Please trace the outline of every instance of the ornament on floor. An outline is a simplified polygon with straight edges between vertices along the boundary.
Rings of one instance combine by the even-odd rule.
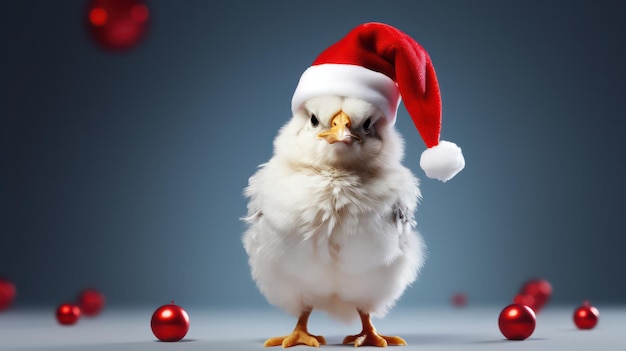
[[[513,303],[526,305],[530,307],[534,306],[535,302],[534,297],[530,295],[522,294],[518,293],[513,299]]]
[[[7,279],[0,278],[0,311],[3,311],[9,309],[13,303],[16,295],[16,288],[14,283]]]
[[[451,298],[451,302],[454,307],[461,308],[466,306],[468,301],[467,295],[466,294],[461,292],[458,292],[453,294]]]
[[[92,0],[87,4],[86,15],[86,26],[92,37],[99,46],[107,50],[114,51],[125,51],[136,47],[141,40],[145,37],[148,27],[150,14],[147,5],[141,0]]]
[[[588,330],[593,329],[596,325],[598,321],[599,317],[599,312],[597,308],[591,305],[590,305],[589,301],[584,301],[583,304],[576,309],[573,315],[574,322],[578,329]]]
[[[513,302],[522,303],[528,305],[535,313],[539,313],[549,300],[552,294],[552,287],[548,280],[542,279],[531,279],[523,284]]]
[[[78,299],[78,305],[81,311],[85,316],[92,317],[97,315],[101,312],[104,307],[106,300],[104,294],[93,288],[89,288],[84,290],[79,294]]]
[[[189,318],[187,312],[182,308],[174,304],[173,300],[171,304],[167,304],[160,307],[153,313],[151,320],[151,328],[153,333],[159,340],[167,342],[173,342],[181,340],[188,332],[190,324]]]
[[[58,322],[62,325],[66,325],[67,326],[76,324],[80,317],[81,313],[80,309],[77,305],[70,303],[62,303],[57,307],[56,314],[56,318]]]
[[[523,340],[532,335],[536,325],[536,316],[533,310],[526,305],[520,304],[510,304],[503,309],[499,316],[498,325],[501,332],[508,340]]]

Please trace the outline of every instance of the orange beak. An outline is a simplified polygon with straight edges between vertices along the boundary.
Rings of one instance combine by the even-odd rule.
[[[349,116],[344,113],[343,111],[339,111],[331,120],[331,127],[329,130],[322,132],[318,134],[318,138],[325,138],[328,143],[332,144],[336,142],[343,142],[347,144],[351,144],[355,140],[361,143],[361,139],[359,136],[352,134],[350,130],[351,122]]]

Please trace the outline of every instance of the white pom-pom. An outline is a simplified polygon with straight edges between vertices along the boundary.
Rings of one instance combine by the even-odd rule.
[[[447,141],[440,141],[439,144],[424,151],[421,156],[420,162],[420,166],[428,177],[440,180],[440,181],[445,182],[452,178],[465,167],[465,161],[461,149],[454,143]]]

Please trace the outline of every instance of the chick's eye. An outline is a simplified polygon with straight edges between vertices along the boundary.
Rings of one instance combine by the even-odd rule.
[[[317,118],[313,113],[311,116],[310,122],[311,120],[311,124],[313,127],[317,127],[319,124],[319,122]]]
[[[369,119],[365,120],[362,126],[364,131],[367,132],[371,131],[370,130],[371,124],[371,118],[367,118]]]

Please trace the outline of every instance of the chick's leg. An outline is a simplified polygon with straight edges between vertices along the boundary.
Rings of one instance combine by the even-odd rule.
[[[362,329],[361,333],[354,335],[349,335],[343,340],[343,344],[354,344],[355,347],[364,346],[369,346],[386,347],[389,345],[400,345],[404,346],[407,345],[406,341],[397,336],[386,336],[378,334],[371,321],[369,314],[363,312],[358,310],[362,323]]]
[[[310,308],[301,314],[295,327],[292,333],[286,336],[276,337],[270,338],[265,341],[264,346],[267,347],[282,345],[283,348],[285,348],[297,345],[304,345],[318,347],[326,344],[325,338],[322,336],[316,336],[308,333],[307,326],[309,316],[311,312]]]

